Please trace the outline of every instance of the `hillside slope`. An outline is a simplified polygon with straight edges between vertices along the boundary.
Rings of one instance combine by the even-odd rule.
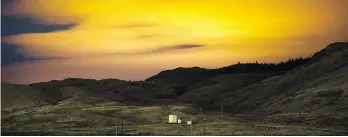
[[[40,90],[52,96],[54,96],[61,101],[67,98],[62,96],[68,93],[62,94],[62,88],[72,88],[79,89],[73,91],[79,92],[81,91],[92,94],[94,96],[106,99],[111,101],[118,102],[130,103],[135,104],[133,103],[143,104],[156,103],[160,99],[168,99],[172,100],[177,98],[178,95],[171,86],[150,81],[143,81],[129,82],[116,79],[108,79],[98,80],[86,79],[72,78],[68,78],[61,81],[57,81],[34,83],[29,85]]]
[[[182,68],[178,71],[167,71],[145,81],[138,81],[134,82],[115,79],[105,79],[101,80],[70,78],[64,80],[36,83],[28,85],[19,85],[2,83],[1,88],[2,110],[1,127],[2,131],[11,132],[16,131],[25,132],[29,130],[38,132],[44,122],[45,130],[60,135],[61,131],[82,135],[88,134],[91,130],[96,129],[99,134],[101,128],[104,133],[114,135],[116,124],[123,123],[137,124],[140,132],[157,132],[172,135],[177,135],[182,131],[187,131],[187,126],[177,125],[183,128],[172,128],[173,124],[166,124],[169,114],[175,114],[184,120],[193,120],[195,130],[200,136],[207,123],[208,131],[214,135],[340,135],[348,135],[348,121],[348,42],[332,44],[314,55],[308,60],[291,61],[281,64],[259,64],[255,63],[234,65],[223,68],[220,72],[199,68]],[[185,75],[182,75],[181,71],[185,71]],[[223,108],[223,115],[219,112]],[[252,68],[258,66],[257,70]]]
[[[289,71],[282,75],[273,77],[246,87],[235,90],[224,94],[224,99],[214,104],[213,106],[218,107],[223,105],[227,111],[253,114],[257,113],[269,115],[275,115],[274,119],[281,119],[277,116],[284,116],[284,114],[292,114],[296,115],[300,112],[306,119],[318,120],[327,124],[333,124],[339,120],[342,126],[342,123],[348,123],[348,51],[348,42],[344,43],[337,43],[329,45],[328,47],[317,53],[313,57],[307,64]]]
[[[1,109],[4,110],[18,109],[32,107],[40,106],[44,105],[48,105],[54,102],[54,98],[47,95],[43,92],[41,91],[26,85],[20,85],[4,83],[1,83]]]
[[[202,82],[197,83],[192,90],[189,91],[179,97],[182,101],[193,103],[202,106],[207,106],[211,105],[222,98],[224,93],[227,93],[251,84],[262,80],[269,77],[273,76],[275,74],[269,73],[249,73],[247,74],[239,73],[237,74],[221,75],[210,78]]]
[[[61,93],[60,100],[62,101],[58,102],[59,105],[64,104],[70,104],[69,107],[77,106],[76,107],[86,106],[86,105],[90,107],[95,105],[98,104],[103,103],[110,102],[109,100],[99,96],[98,95],[84,90],[76,87],[62,87],[60,90],[60,95]]]

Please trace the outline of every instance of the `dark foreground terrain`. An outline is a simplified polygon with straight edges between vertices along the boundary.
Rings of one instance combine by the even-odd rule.
[[[180,68],[163,71],[145,81],[125,81],[114,79],[99,80],[70,78],[59,81],[54,81],[22,85],[1,83],[1,129],[2,135],[348,135],[348,42],[330,44],[327,48],[315,53],[312,57],[295,59],[275,64],[259,63],[237,64],[218,69],[190,68]],[[167,124],[169,114],[174,114],[183,120],[183,124]],[[184,124],[192,119],[192,125]]]

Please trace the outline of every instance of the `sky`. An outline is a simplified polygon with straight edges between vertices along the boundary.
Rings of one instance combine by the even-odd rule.
[[[293,0],[289,1],[269,0],[3,0],[1,4],[1,56],[2,82],[25,84],[53,80],[58,80],[70,77],[102,79],[109,78],[114,78],[126,80],[143,80],[164,70],[180,67],[194,67],[217,68],[230,65],[239,62],[278,62],[297,57],[307,57],[331,43],[348,40],[348,11],[348,0]]]

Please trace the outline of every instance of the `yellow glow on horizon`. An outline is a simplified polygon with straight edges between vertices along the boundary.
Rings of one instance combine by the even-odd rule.
[[[124,58],[133,58],[128,60],[133,62],[148,61],[155,61],[155,65],[170,66],[161,60],[169,59],[182,62],[183,65],[191,66],[195,63],[201,66],[215,67],[233,63],[238,60],[253,61],[266,58],[300,56],[307,55],[331,42],[347,38],[348,34],[344,31],[348,28],[344,23],[347,9],[342,5],[347,5],[348,1],[342,0],[329,1],[323,0],[295,0],[291,1],[265,0],[260,1],[252,0],[218,0],[214,1],[206,0],[18,0],[5,8],[5,14],[10,15],[35,18],[39,22],[43,24],[77,24],[71,29],[45,33],[35,33],[21,34],[2,38],[6,42],[19,45],[24,48],[28,54],[38,56],[72,57],[77,56],[110,55],[109,60]],[[142,54],[152,50],[184,44],[194,44],[207,46],[191,49],[170,51],[164,54]],[[204,61],[210,58],[214,63]],[[126,55],[133,55],[132,57]]]

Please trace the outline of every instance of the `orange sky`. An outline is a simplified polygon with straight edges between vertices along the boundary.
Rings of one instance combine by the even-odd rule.
[[[53,32],[41,33],[26,33],[1,38],[5,42],[18,45],[23,48],[26,54],[39,57],[58,57],[62,59],[28,62],[24,62],[6,66],[2,68],[7,74],[2,78],[13,83],[28,83],[69,77],[98,78],[116,78],[138,80],[157,73],[161,70],[179,67],[191,67],[195,66],[215,68],[232,64],[238,61],[245,62],[265,61],[270,62],[277,62],[292,57],[307,56],[333,42],[348,40],[348,23],[347,10],[348,0],[293,0],[289,1],[271,0],[124,0],[18,0],[4,8],[4,15],[35,19],[40,24],[76,24],[73,28]]]

